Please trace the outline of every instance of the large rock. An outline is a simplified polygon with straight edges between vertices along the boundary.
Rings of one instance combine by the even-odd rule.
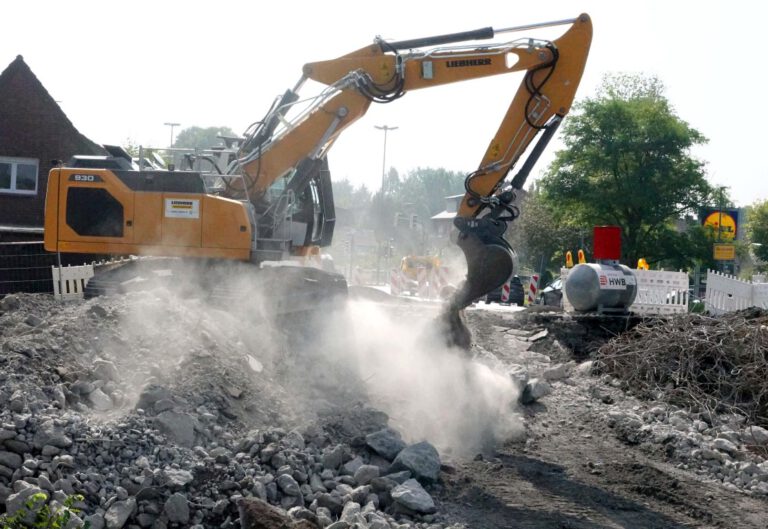
[[[168,399],[172,399],[172,395],[169,390],[162,386],[151,384],[142,390],[136,405],[136,409],[141,409],[152,412],[155,403],[161,400]]]
[[[188,414],[174,411],[164,411],[155,418],[156,424],[159,430],[178,444],[184,447],[190,448],[194,445],[195,437],[194,427],[195,423],[195,419]]]
[[[323,468],[332,470],[337,471],[341,465],[343,460],[344,451],[342,445],[338,445],[334,447],[334,448],[323,453],[322,458],[322,462]]]
[[[414,479],[410,479],[394,488],[391,492],[391,496],[395,502],[417,513],[428,514],[434,513],[436,509],[433,499],[423,488],[419,482]]]
[[[377,453],[391,462],[398,454],[402,450],[407,446],[401,438],[398,432],[390,428],[386,428],[373,433],[366,435],[366,444]]]
[[[164,469],[161,474],[165,481],[165,485],[175,488],[183,488],[194,480],[194,477],[192,473],[186,470],[178,469]]]
[[[128,500],[114,502],[109,508],[104,515],[105,525],[107,529],[121,529],[132,515],[136,512],[137,506],[137,501],[133,498],[126,499]]]
[[[552,392],[552,388],[550,384],[543,380],[539,379],[531,379],[526,385],[521,395],[521,402],[524,404],[530,404],[544,397]]]
[[[96,389],[87,396],[92,405],[95,410],[100,411],[107,411],[111,410],[114,406],[113,402],[110,396],[105,393],[100,389]]]
[[[98,379],[108,381],[118,381],[120,378],[119,373],[114,363],[110,361],[101,359],[96,359],[93,363],[93,370],[94,374]]]
[[[16,310],[20,308],[21,304],[19,298],[13,294],[9,294],[0,300],[0,311],[6,312]]]
[[[40,450],[47,445],[59,448],[68,448],[73,444],[72,439],[66,435],[64,428],[55,424],[53,420],[47,420],[40,425],[34,435],[32,443],[35,448]]]
[[[366,485],[370,483],[372,479],[379,477],[380,471],[379,467],[372,465],[362,465],[354,472],[354,478],[358,485]]]
[[[170,522],[174,523],[187,524],[190,518],[190,511],[187,499],[182,493],[173,493],[164,504],[164,512]]]
[[[757,426],[752,426],[746,429],[746,433],[743,439],[747,444],[766,445],[768,444],[768,431],[764,428]]]
[[[728,453],[729,455],[733,455],[738,452],[738,447],[732,442],[726,439],[722,438],[716,438],[712,443],[713,448]]]
[[[34,507],[30,512],[26,504],[35,494],[42,494],[47,501],[48,495],[40,488],[22,481],[18,481],[13,487],[18,489],[16,493],[9,495],[5,503],[6,514],[12,516],[23,508],[29,512],[23,520],[30,521],[34,520],[34,513],[38,511],[46,503],[45,501],[37,502]]]
[[[0,464],[11,469],[17,469],[21,467],[22,463],[22,457],[18,454],[13,452],[5,451],[0,451]]]
[[[411,472],[415,478],[432,482],[437,481],[439,474],[441,465],[439,455],[436,449],[429,443],[425,441],[407,447],[399,452],[392,464],[391,470],[395,472],[403,470],[407,470]]]
[[[291,496],[301,496],[301,491],[298,483],[291,475],[287,474],[281,474],[277,479],[278,485],[284,494]]]

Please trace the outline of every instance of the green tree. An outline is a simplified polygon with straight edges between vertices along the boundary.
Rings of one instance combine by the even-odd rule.
[[[406,175],[400,182],[393,194],[395,203],[399,210],[406,213],[416,213],[423,221],[444,210],[446,205],[445,197],[465,192],[464,187],[465,174],[447,170],[443,168],[417,168]]]
[[[663,93],[663,84],[656,78],[637,75],[606,76],[596,96],[585,100],[576,106],[577,112],[565,122],[563,138],[567,149],[558,152],[541,184],[545,198],[560,211],[561,218],[570,218],[585,226],[612,224],[622,227],[623,257],[628,264],[634,264],[639,257],[660,261],[674,254],[681,235],[675,232],[674,222],[685,214],[696,212],[701,206],[712,202],[712,189],[705,179],[704,164],[690,155],[690,147],[707,142],[704,136],[676,115]]]
[[[521,216],[508,226],[507,237],[518,256],[520,266],[539,272],[543,264],[545,269],[557,270],[564,265],[566,251],[572,251],[574,258],[584,242],[589,242],[592,232],[564,218],[559,214],[556,206],[544,199],[538,190],[533,188],[521,204]]]
[[[768,200],[766,200],[752,205],[748,220],[748,237],[753,246],[753,250],[756,257],[762,261],[768,261]]]
[[[176,137],[173,146],[178,148],[201,149],[209,149],[216,146],[223,146],[223,141],[217,137],[220,135],[227,136],[237,136],[230,127],[209,127],[205,128],[194,126],[181,130]]]

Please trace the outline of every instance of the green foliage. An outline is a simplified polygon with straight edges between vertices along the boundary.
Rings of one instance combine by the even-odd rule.
[[[62,507],[53,511],[47,503],[49,497],[44,493],[38,493],[31,496],[26,503],[24,508],[19,509],[13,516],[0,515],[0,529],[26,529],[30,528],[41,529],[63,529],[68,525],[73,515],[79,514],[80,510],[74,507],[74,503],[83,501],[84,497],[80,495],[72,495],[66,498]],[[87,529],[91,526],[90,522],[85,522],[78,528]],[[28,515],[34,513],[34,520],[30,522]]]
[[[177,148],[202,149],[209,149],[213,147],[223,145],[223,141],[216,136],[220,135],[227,136],[237,136],[231,128],[227,127],[209,127],[205,128],[194,126],[181,130],[176,137],[173,146]]]
[[[682,236],[674,231],[673,221],[687,213],[694,213],[703,205],[712,202],[713,190],[705,179],[703,163],[689,155],[690,147],[707,142],[704,137],[676,115],[663,94],[663,84],[654,77],[624,75],[606,78],[596,97],[588,98],[576,106],[578,112],[567,120],[564,129],[565,150],[558,152],[541,184],[544,198],[561,213],[560,218],[585,226],[612,224],[621,227],[625,263],[635,263],[639,257],[658,262],[673,253]]]
[[[544,268],[558,269],[565,264],[565,253],[572,250],[575,260],[578,249],[591,238],[591,230],[578,225],[566,216],[562,215],[554,204],[544,200],[540,192],[533,190],[525,199],[521,208],[521,216],[510,225],[507,233],[510,243],[517,253],[520,265],[539,272],[543,261]]]
[[[749,239],[753,245],[753,251],[756,257],[763,261],[768,261],[768,200],[754,204],[751,209],[748,220],[748,235]]]

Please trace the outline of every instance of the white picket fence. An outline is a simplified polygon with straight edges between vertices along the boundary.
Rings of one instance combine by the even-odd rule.
[[[688,311],[689,279],[688,274],[684,272],[678,272],[636,269],[631,271],[635,274],[637,285],[637,295],[632,305],[627,309],[631,312],[643,315],[664,315],[685,313]],[[561,278],[563,287],[562,294],[563,307],[566,312],[576,311],[568,300],[564,287],[568,274],[569,268],[561,268]]]
[[[52,273],[54,293],[55,300],[64,301],[68,301],[84,298],[84,291],[88,280],[94,276],[94,268],[92,263],[88,265],[59,267],[52,266]]]
[[[739,279],[737,277],[715,271],[709,270],[707,275],[705,309],[713,314],[721,314],[740,310],[752,307],[757,307],[768,309],[768,284],[763,276],[754,276],[752,281]]]

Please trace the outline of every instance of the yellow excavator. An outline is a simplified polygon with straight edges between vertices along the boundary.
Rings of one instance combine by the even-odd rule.
[[[320,300],[325,293],[345,291],[344,278],[316,267],[268,267],[264,265],[292,258],[311,262],[332,239],[335,218],[327,153],[340,134],[367,111],[371,103],[390,103],[412,90],[521,71],[524,76],[477,169],[465,178],[466,193],[455,216],[456,240],[468,262],[467,278],[451,302],[451,310],[458,311],[505,282],[513,273],[513,252],[504,237],[507,224],[520,214],[515,201],[537,159],[570,109],[584,69],[592,37],[591,18],[584,13],[577,18],[501,29],[490,28],[402,41],[375,39],[373,43],[336,59],[307,63],[296,85],[277,98],[265,116],[249,128],[230,163],[213,176],[191,171],[150,169],[118,154],[104,157],[76,156],[65,165],[50,170],[45,208],[45,248],[52,252],[180,257],[207,263],[224,260],[261,264],[261,270],[271,268],[269,282],[289,273],[304,287],[311,284]],[[526,37],[499,43],[477,44],[502,34],[526,32],[552,26],[567,26],[567,30],[555,41]],[[310,79],[325,86],[317,96],[301,99],[299,89]],[[506,178],[525,154],[525,160],[512,178]]]

